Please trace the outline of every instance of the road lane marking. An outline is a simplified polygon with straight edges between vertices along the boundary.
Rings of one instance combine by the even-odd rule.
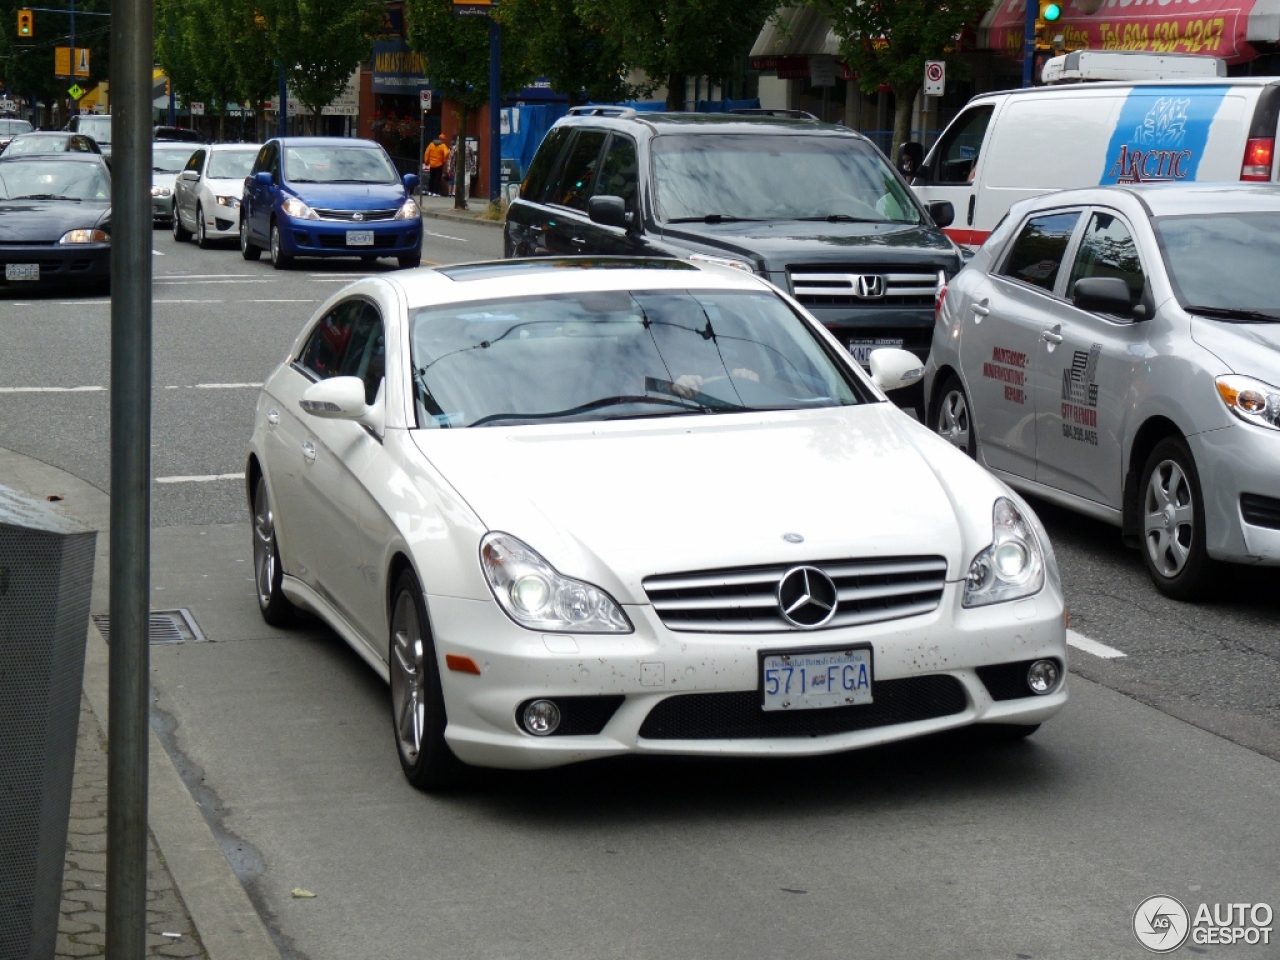
[[[1067,642],[1070,646],[1096,657],[1103,659],[1115,659],[1128,657],[1124,652],[1086,637],[1072,630],[1067,630]]]
[[[254,278],[256,274],[184,274],[176,273],[174,274],[165,274],[154,278],[156,282],[172,282],[188,280],[201,280],[247,278]]]
[[[74,387],[0,387],[0,393],[73,393],[96,392],[105,392],[107,388],[103,386],[78,386]]]
[[[423,234],[434,237],[448,239],[466,243],[471,241],[466,239],[438,233],[424,229]]]
[[[204,383],[192,385],[169,385],[164,388],[170,390],[187,389],[259,389],[264,385],[260,382],[253,383],[249,382],[239,382],[235,383]]]
[[[213,304],[227,302],[221,299],[165,299],[161,300],[152,300],[153,304],[163,305],[186,304]]]
[[[155,482],[165,484],[188,483],[201,483],[231,480],[244,481],[244,472],[213,475],[194,475],[159,477],[155,478]]]
[[[301,299],[279,298],[271,298],[269,299],[251,299],[246,302],[253,303],[316,303],[321,301],[314,298]]]

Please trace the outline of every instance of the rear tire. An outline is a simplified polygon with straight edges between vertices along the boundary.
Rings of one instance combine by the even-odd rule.
[[[1143,559],[1153,583],[1161,593],[1175,600],[1188,601],[1204,598],[1212,592],[1218,571],[1217,565],[1207,554],[1204,505],[1198,474],[1190,448],[1180,436],[1170,436],[1158,442],[1148,457],[1141,476],[1139,503]]]
[[[182,224],[179,212],[177,206],[175,205],[172,224],[172,233],[173,237],[176,242],[186,242],[190,240],[193,235]]]
[[[256,246],[252,242],[249,235],[249,226],[247,220],[242,218],[240,224],[240,247],[243,259],[247,261],[256,261],[260,259],[262,251]]]
[[[252,519],[254,543],[254,579],[261,614],[265,622],[272,626],[285,627],[292,625],[297,618],[297,609],[282,591],[283,572],[275,534],[275,520],[264,475],[260,475],[255,486]]]
[[[270,239],[270,259],[273,267],[277,270],[286,270],[292,265],[292,257],[283,251],[281,234],[278,224],[274,222],[271,224]]]
[[[970,457],[976,459],[976,432],[973,425],[972,408],[962,383],[956,375],[949,375],[937,393],[938,399],[934,406],[932,424],[938,434]]]

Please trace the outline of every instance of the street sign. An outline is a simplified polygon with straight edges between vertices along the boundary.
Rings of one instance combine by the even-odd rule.
[[[90,50],[86,48],[74,48],[74,64],[72,47],[55,47],[55,76],[62,77],[88,77],[90,73]]]
[[[90,50],[87,48],[76,48],[75,53],[76,57],[75,74],[78,77],[82,76],[87,78],[90,74]]]
[[[453,11],[456,16],[488,16],[493,6],[498,5],[490,0],[453,0]]]
[[[925,66],[923,95],[928,96],[943,96],[945,88],[945,61],[926,61]]]
[[[191,102],[189,105],[190,114],[193,116],[200,116],[204,115],[205,109],[205,104],[202,102]]]
[[[71,98],[78,101],[86,92],[77,84],[73,84],[67,91]]]
[[[426,113],[431,111],[433,103],[433,92],[429,89],[422,89],[420,92],[420,107],[422,112]]]

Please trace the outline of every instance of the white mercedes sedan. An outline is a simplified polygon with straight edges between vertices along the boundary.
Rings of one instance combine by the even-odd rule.
[[[920,379],[919,361],[901,350],[876,351],[868,376],[803,308],[762,280],[724,267],[669,260],[541,259],[447,267],[358,280],[319,308],[260,394],[247,466],[258,599],[267,622],[283,625],[301,608],[321,616],[389,685],[392,726],[404,772],[421,789],[445,788],[469,765],[534,769],[624,753],[759,756],[829,754],[978,723],[1000,737],[1027,735],[1067,702],[1064,602],[1056,563],[1044,530],[1024,500],[966,456],[887,401],[884,392]]]

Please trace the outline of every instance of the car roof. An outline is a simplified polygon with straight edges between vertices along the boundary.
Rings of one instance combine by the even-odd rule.
[[[355,138],[335,137],[279,137],[271,139],[284,146],[321,146],[348,147],[352,146],[373,147],[381,147],[375,141]]]
[[[1273,77],[1185,77],[1181,79],[1165,80],[1092,80],[1087,83],[1057,83],[1039,87],[1024,87],[1012,90],[994,90],[974,95],[965,106],[984,100],[993,100],[999,97],[1047,97],[1068,95],[1074,93],[1089,93],[1095,90],[1128,90],[1138,86],[1144,89],[1151,87],[1264,87],[1280,83],[1280,79]]]
[[[695,113],[637,112],[628,108],[583,108],[583,112],[572,113],[559,121],[557,125],[605,125],[617,130],[640,126],[656,136],[667,134],[751,134],[774,133],[840,136],[865,140],[859,133],[841,125],[825,123],[819,120],[788,116]]]
[[[1036,206],[1042,206],[1046,200],[1052,200],[1055,206],[1078,204],[1104,204],[1115,201],[1117,193],[1134,198],[1142,204],[1151,216],[1160,216],[1222,212],[1280,211],[1280,190],[1273,184],[1200,183],[1158,183],[1103,186],[1061,191],[1037,198]]]
[[[256,151],[260,149],[262,145],[258,143],[225,142],[204,145],[204,149],[214,152],[241,151]]]
[[[59,152],[50,154],[30,153],[16,155],[0,154],[0,163],[11,163],[31,160],[43,162],[96,162],[106,166],[106,160],[101,154],[88,152]]]

